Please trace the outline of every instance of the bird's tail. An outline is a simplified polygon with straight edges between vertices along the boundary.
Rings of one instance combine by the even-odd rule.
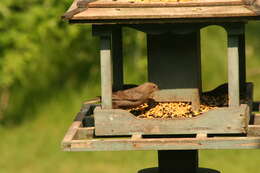
[[[101,98],[99,95],[98,97],[88,100],[84,101],[83,104],[93,104],[101,102]]]

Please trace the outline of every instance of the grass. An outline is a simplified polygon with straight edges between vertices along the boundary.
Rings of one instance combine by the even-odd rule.
[[[76,173],[80,172],[99,173],[118,173],[122,172],[127,173],[133,173],[143,168],[152,167],[157,166],[157,155],[156,151],[137,151],[105,152],[63,152],[60,147],[60,143],[62,139],[84,99],[98,95],[99,89],[96,82],[88,81],[81,89],[77,89],[68,87],[60,91],[43,103],[34,104],[35,100],[28,100],[27,105],[25,108],[28,111],[16,112],[17,116],[25,119],[21,122],[10,126],[0,126],[0,132],[1,136],[0,149],[1,156],[0,163],[0,173],[13,173],[17,172],[22,173],[44,173],[48,171],[48,173]],[[204,150],[200,152],[200,166],[219,170],[223,173],[252,173],[259,172],[260,154],[260,150]],[[225,51],[220,42],[225,41],[224,37],[225,31],[212,27],[203,31],[203,38],[202,42],[203,56],[202,60],[203,66],[203,89],[210,89],[226,80],[225,75],[225,58],[223,58]],[[248,71],[248,81],[255,81],[256,91],[259,91],[260,86],[260,81],[257,68],[260,61],[255,56],[257,50],[253,47],[249,47],[248,67],[255,70]],[[130,70],[126,70],[126,76],[131,76],[130,82],[137,78]],[[210,33],[215,33],[210,43],[204,42]],[[260,92],[255,95],[255,99],[260,99]],[[138,71],[146,66],[137,66]],[[139,81],[145,79],[145,75],[143,75]],[[208,48],[215,50],[211,53]],[[249,35],[250,40],[254,37]],[[211,57],[212,61],[206,58]]]

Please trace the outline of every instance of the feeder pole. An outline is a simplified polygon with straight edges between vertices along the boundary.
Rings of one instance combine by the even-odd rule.
[[[158,151],[158,157],[159,169],[159,173],[171,173],[169,172],[176,173],[197,173],[198,165],[198,150],[160,150],[162,151]]]

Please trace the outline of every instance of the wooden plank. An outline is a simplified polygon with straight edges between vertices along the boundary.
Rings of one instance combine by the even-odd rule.
[[[152,96],[153,99],[158,102],[171,102],[178,101],[187,102],[191,102],[192,104],[192,109],[197,111],[198,110],[200,106],[200,102],[199,97],[200,99],[199,89],[190,89],[186,88],[188,89],[163,89],[159,91],[154,92]],[[171,77],[173,77],[172,75]]]
[[[93,138],[94,133],[94,129],[96,128],[92,127],[81,127],[79,128],[78,128],[76,133],[73,139],[76,140],[91,138]]]
[[[216,134],[239,134],[246,133],[248,121],[249,117],[248,106],[242,104],[241,106],[232,108],[220,108],[213,110],[211,110],[199,116],[191,118],[184,118],[162,119],[154,119],[138,118],[128,112],[124,110],[119,109],[103,110],[97,107],[94,112],[95,122],[95,134],[98,136],[111,136],[124,135],[141,134],[145,135],[166,134],[195,134],[199,133]]]
[[[81,0],[74,0],[72,4],[67,11],[68,12],[72,11],[73,10],[77,9],[77,3]]]
[[[68,10],[63,14],[61,18],[64,19],[68,20],[70,19],[75,15],[86,10],[86,9],[85,7],[81,8],[78,7],[78,2],[82,0],[74,0],[74,1]]]
[[[234,107],[238,107],[240,103],[239,90],[239,53],[238,49],[239,45],[238,39],[238,35],[231,35],[229,32],[228,35],[228,84],[229,102],[229,106]]]
[[[78,130],[78,128],[82,126],[82,123],[84,116],[82,113],[78,113],[75,119],[74,120],[74,121],[68,130],[62,141],[62,146],[65,150],[67,147],[67,150],[70,146],[70,143],[74,138]]]
[[[142,134],[133,134],[131,138],[133,140],[137,140],[142,138]]]
[[[98,139],[76,140],[71,141],[71,146],[69,151],[110,151],[133,150],[181,150],[204,149],[260,149],[260,137],[214,137],[210,138],[203,139],[191,138],[143,138],[138,140],[126,139],[109,139],[111,138],[103,139]]]
[[[182,7],[197,6],[195,7],[202,6],[215,6],[234,5],[244,5],[246,1],[238,0],[213,0],[215,1],[209,0],[174,0],[166,2],[166,1],[153,0],[152,2],[147,0],[116,0],[118,1],[110,0],[99,0],[94,2],[93,2],[88,5],[91,8],[138,8],[157,7]]]
[[[74,135],[71,135],[72,128],[75,128],[81,131],[86,131],[85,127],[81,127],[81,123],[77,124],[75,122],[82,122],[84,115],[78,114],[70,128],[65,136],[64,140],[62,142],[62,146],[63,150],[68,151],[107,151],[130,150],[180,150],[203,149],[260,149],[260,137],[231,137],[227,136],[223,137],[207,137],[203,138],[197,137],[205,135],[197,135],[196,138],[192,137],[175,137],[165,138],[163,137],[159,138],[149,137],[141,138],[140,134],[136,134],[131,138],[118,138],[112,137],[100,138],[94,136],[94,126],[92,129],[88,128],[90,133],[89,138],[82,136],[82,139],[79,139],[71,137],[67,138]],[[258,126],[250,126],[249,127],[251,130],[255,127],[260,127]]]
[[[260,7],[260,0],[255,0],[254,3],[254,4],[256,7]]]
[[[200,139],[204,139],[207,138],[207,134],[205,133],[198,133],[196,136],[196,138]]]
[[[77,19],[69,20],[69,23],[74,24],[99,24],[128,24],[126,25],[133,24],[152,24],[150,23],[157,24],[161,24],[170,23],[168,24],[175,23],[173,24],[180,23],[206,23],[206,21],[209,25],[213,25],[216,24],[220,22],[246,22],[256,20],[260,20],[260,14],[259,16],[255,15],[256,16],[243,16],[227,17],[203,18],[173,18],[165,18],[145,19],[137,19],[139,18],[133,19]]]
[[[257,114],[257,112],[254,116],[254,125],[260,125],[260,114]]]
[[[112,66],[111,47],[111,37],[109,36],[102,36],[100,37],[101,45],[100,54],[101,72],[101,80],[102,106],[103,109],[111,109],[112,107]]]
[[[90,8],[84,11],[73,16],[72,20],[97,20],[126,19],[160,19],[165,18],[163,19],[170,18],[196,18],[227,17],[231,17],[254,16],[258,16],[255,12],[242,6],[216,6],[212,7],[187,7],[155,8]]]
[[[260,137],[260,125],[249,125],[248,130],[248,134],[247,132],[248,136],[256,136]]]

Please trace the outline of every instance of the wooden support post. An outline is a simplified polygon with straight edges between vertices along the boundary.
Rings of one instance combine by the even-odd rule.
[[[238,106],[240,105],[239,86],[239,44],[239,36],[228,33],[228,84],[229,102],[229,106],[233,107]]]
[[[124,85],[123,78],[123,61],[122,44],[122,31],[121,27],[117,27],[119,28],[115,28],[112,32],[112,49],[113,67],[113,89],[115,90],[119,90],[123,89],[123,83]]]
[[[101,67],[101,83],[102,105],[102,109],[111,109],[112,107],[112,66],[111,47],[111,37],[109,36],[102,36],[100,37],[101,39],[100,59]]]

